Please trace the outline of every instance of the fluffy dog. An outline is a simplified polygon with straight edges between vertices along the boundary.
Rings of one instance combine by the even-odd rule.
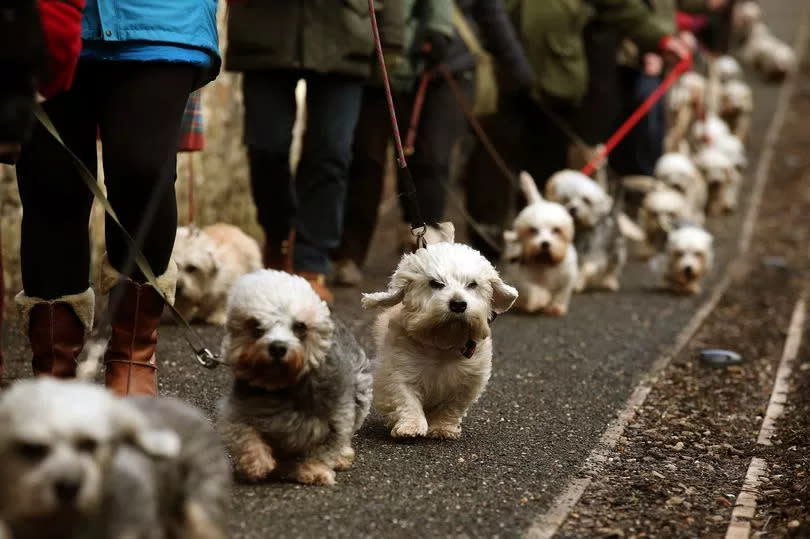
[[[626,244],[620,228],[614,208],[614,201],[601,186],[580,172],[571,170],[564,170],[551,176],[546,185],[546,195],[548,199],[564,206],[574,220],[575,228],[575,246],[579,264],[579,276],[575,291],[580,292],[589,287],[596,287],[614,291],[619,289],[619,277],[626,261]]]
[[[506,263],[504,274],[508,280],[515,283],[519,293],[517,304],[518,309],[531,313],[540,311],[553,316],[564,316],[568,311],[571,295],[578,282],[579,269],[577,252],[573,244],[575,234],[574,220],[565,208],[560,204],[543,200],[532,178],[524,172],[520,177],[522,188],[529,203],[514,220],[512,228],[504,233],[505,244],[504,259]]]
[[[225,538],[224,519],[230,476],[224,453],[210,424],[185,404],[165,400],[133,401],[119,400],[100,387],[83,383],[41,379],[16,383],[0,400],[0,521],[4,521],[15,539],[126,538]]]
[[[661,156],[655,165],[654,174],[657,179],[665,185],[683,194],[691,206],[694,213],[701,213],[705,212],[708,196],[707,186],[700,172],[690,158],[683,154],[675,152],[670,152]]]
[[[698,294],[701,290],[701,281],[704,276],[711,268],[713,261],[713,236],[702,228],[693,226],[686,226],[673,231],[669,236],[666,249],[666,263],[663,274],[666,283],[674,292],[688,294]]]
[[[517,299],[518,291],[504,283],[491,263],[478,252],[468,246],[446,242],[433,244],[403,256],[390,281],[387,291],[362,295],[364,308],[386,308],[375,321],[374,334],[379,360],[374,382],[374,406],[384,416],[394,438],[425,437],[456,440],[461,434],[461,422],[471,404],[475,402],[483,391],[491,374],[492,346],[490,322],[494,314],[506,312]]]
[[[235,226],[224,224],[216,224],[200,229],[193,227],[178,227],[173,257],[178,267],[175,306],[187,320],[201,320],[211,324],[224,325],[228,290],[239,276],[260,269],[262,265],[261,252],[258,243]]]
[[[231,367],[235,379],[233,388],[220,405],[218,427],[234,459],[237,473],[247,481],[261,481],[273,475],[291,478],[304,484],[331,485],[335,483],[335,470],[347,470],[355,460],[350,438],[364,421],[370,409],[372,386],[371,363],[348,329],[331,317],[327,304],[321,300],[303,278],[276,271],[263,270],[241,277],[233,287],[228,302],[227,332],[223,344],[223,355]]]
[[[773,35],[768,27],[762,21],[753,24],[748,37],[741,51],[743,61],[755,68],[769,80],[780,81],[797,69],[797,59],[794,51],[790,46]]]
[[[730,213],[736,209],[741,176],[739,171],[728,155],[715,146],[709,146],[700,151],[695,157],[695,161],[708,183],[709,191],[708,214],[714,217],[723,213]]]
[[[744,82],[739,80],[731,80],[723,85],[720,98],[720,113],[721,117],[729,126],[731,133],[737,137],[742,141],[747,139],[750,123],[750,118],[753,108],[753,96],[750,86]]]
[[[736,59],[731,56],[724,55],[717,58],[714,62],[714,69],[719,80],[723,85],[733,80],[738,80],[742,78],[743,74],[742,68]]]
[[[674,229],[681,223],[692,221],[701,221],[700,216],[694,214],[691,206],[684,196],[679,192],[667,187],[659,187],[646,194],[639,210],[638,219],[639,225],[645,233],[646,241],[639,248],[639,255],[643,258],[650,258],[664,249],[669,232]]]
[[[707,83],[705,77],[695,72],[687,72],[678,80],[669,93],[667,102],[668,118],[667,124],[671,127],[667,133],[664,144],[666,151],[676,151],[689,134],[689,129],[695,118],[701,116],[704,110]]]

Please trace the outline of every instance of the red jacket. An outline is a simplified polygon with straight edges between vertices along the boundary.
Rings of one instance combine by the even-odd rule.
[[[47,49],[46,73],[40,83],[39,91],[44,97],[48,98],[60,92],[68,90],[72,84],[74,74],[81,49],[81,33],[82,11],[85,5],[85,0],[37,0]]]

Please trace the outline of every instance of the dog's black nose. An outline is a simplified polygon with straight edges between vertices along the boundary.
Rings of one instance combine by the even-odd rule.
[[[54,489],[57,497],[60,502],[65,505],[70,505],[76,500],[81,486],[79,481],[71,479],[63,479],[58,481],[54,485]]]
[[[178,294],[182,293],[184,287],[183,282],[178,280],[176,284],[176,294]]]
[[[274,359],[282,359],[286,355],[287,351],[287,347],[285,343],[275,341],[269,344],[268,349],[270,356]]]
[[[578,210],[576,207],[570,207],[568,211],[571,216],[571,217],[576,218]]]
[[[694,277],[696,275],[692,266],[686,266],[683,270],[685,276],[690,279]]]
[[[549,251],[550,249],[550,243],[547,241],[542,241],[540,245],[541,250],[544,251]]]
[[[451,311],[457,313],[461,313],[465,312],[467,307],[467,303],[462,300],[454,299],[449,302],[449,307]]]

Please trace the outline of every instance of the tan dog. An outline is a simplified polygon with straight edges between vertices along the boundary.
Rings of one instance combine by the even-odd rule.
[[[262,268],[260,249],[258,243],[235,226],[224,224],[216,224],[200,229],[193,227],[179,227],[173,256],[178,268],[178,275],[175,305],[182,315],[188,320],[200,320],[211,324],[224,325],[226,317],[227,294],[233,284],[240,276]]]

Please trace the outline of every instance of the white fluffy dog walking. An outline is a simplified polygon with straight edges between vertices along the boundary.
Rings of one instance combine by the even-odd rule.
[[[507,248],[504,253],[506,265],[504,272],[506,278],[515,284],[519,292],[516,308],[531,313],[540,311],[553,316],[564,316],[568,311],[570,300],[579,277],[578,256],[573,243],[575,231],[573,218],[561,204],[545,201],[540,194],[531,176],[523,172],[520,177],[521,185],[528,202],[527,206],[520,212],[514,221],[511,229],[503,233]]]
[[[178,227],[173,257],[178,267],[175,306],[188,321],[194,319],[217,325],[225,325],[227,294],[236,279],[242,275],[260,269],[262,265],[261,252],[258,243],[235,226],[224,224],[216,224],[200,229],[193,227]]]
[[[685,294],[698,294],[701,290],[701,280],[711,268],[713,263],[713,236],[701,227],[691,226],[686,226],[670,232],[666,250],[666,262],[662,275],[667,285],[675,292]]]
[[[379,358],[374,384],[374,406],[384,415],[394,438],[425,437],[456,439],[461,435],[461,422],[469,407],[482,393],[490,376],[492,359],[491,318],[511,308],[518,294],[516,290],[504,283],[493,266],[479,253],[468,246],[446,242],[431,245],[403,256],[390,281],[387,291],[363,295],[364,308],[386,308],[375,323],[374,332]]]

